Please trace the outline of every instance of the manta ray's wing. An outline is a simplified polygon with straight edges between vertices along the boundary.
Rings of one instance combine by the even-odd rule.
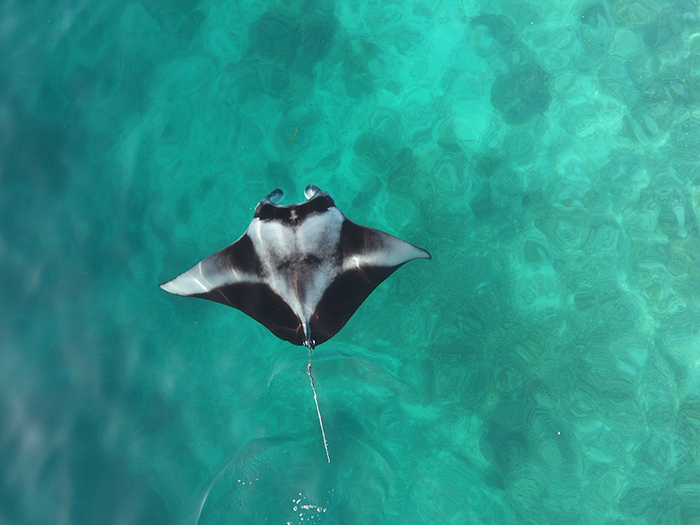
[[[279,338],[301,346],[304,341],[303,327],[298,317],[284,300],[272,290],[262,277],[262,266],[250,236],[246,233],[234,243],[208,257],[189,270],[171,280],[159,285],[163,290],[176,295],[201,298],[221,303],[240,310],[263,325]]]
[[[347,322],[359,307],[375,289],[380,284],[405,262],[420,258],[431,259],[431,255],[426,251],[379,230],[362,226],[345,218],[342,225],[339,246],[342,268],[338,268],[338,274],[323,294],[310,321],[310,331],[315,345],[321,344],[335,335]]]

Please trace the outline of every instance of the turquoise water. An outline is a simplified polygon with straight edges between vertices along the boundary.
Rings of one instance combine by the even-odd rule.
[[[294,2],[25,0],[3,2],[0,22],[0,524],[384,524],[700,524],[700,13],[696,3],[631,0],[611,2]],[[240,312],[212,303],[174,297],[156,287],[242,234],[257,202],[277,186],[295,203],[310,182],[329,192],[345,215],[430,250],[433,261],[412,261],[383,283],[337,336],[315,350],[314,372],[332,463],[327,465],[306,368],[307,351],[279,340]]]

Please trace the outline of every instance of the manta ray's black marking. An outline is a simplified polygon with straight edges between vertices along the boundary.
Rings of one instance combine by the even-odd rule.
[[[329,194],[310,184],[305,190],[306,202],[279,206],[284,194],[277,188],[257,205],[253,219],[246,232],[234,243],[208,257],[186,272],[160,285],[162,289],[176,295],[204,298],[239,309],[263,325],[278,337],[293,344],[307,346],[310,353],[308,372],[313,387],[311,372],[311,349],[333,337],[340,330],[374,289],[404,263],[417,258],[432,258],[428,252],[381,231],[363,226],[349,220],[340,212]]]

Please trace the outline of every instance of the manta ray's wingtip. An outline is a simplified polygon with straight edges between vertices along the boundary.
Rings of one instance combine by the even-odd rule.
[[[421,252],[421,254],[416,258],[421,258],[430,260],[433,258],[432,257],[431,253],[426,250],[422,249],[423,248],[418,248]]]
[[[191,295],[191,291],[184,289],[182,285],[178,284],[178,277],[165,282],[158,285],[161,289],[169,293],[174,295],[185,296]]]
[[[406,262],[416,259],[432,259],[432,255],[426,250],[417,246],[408,243],[404,243],[407,249],[407,252],[405,256]]]

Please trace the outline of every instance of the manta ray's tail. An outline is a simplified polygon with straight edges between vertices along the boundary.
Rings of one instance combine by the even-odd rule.
[[[309,376],[310,382],[312,389],[317,411],[318,417],[325,449],[329,465],[331,462],[324,428],[321,414],[319,406],[312,373],[312,351],[315,345],[313,341],[307,338],[303,344],[309,349],[309,359],[307,367],[307,375]]]

